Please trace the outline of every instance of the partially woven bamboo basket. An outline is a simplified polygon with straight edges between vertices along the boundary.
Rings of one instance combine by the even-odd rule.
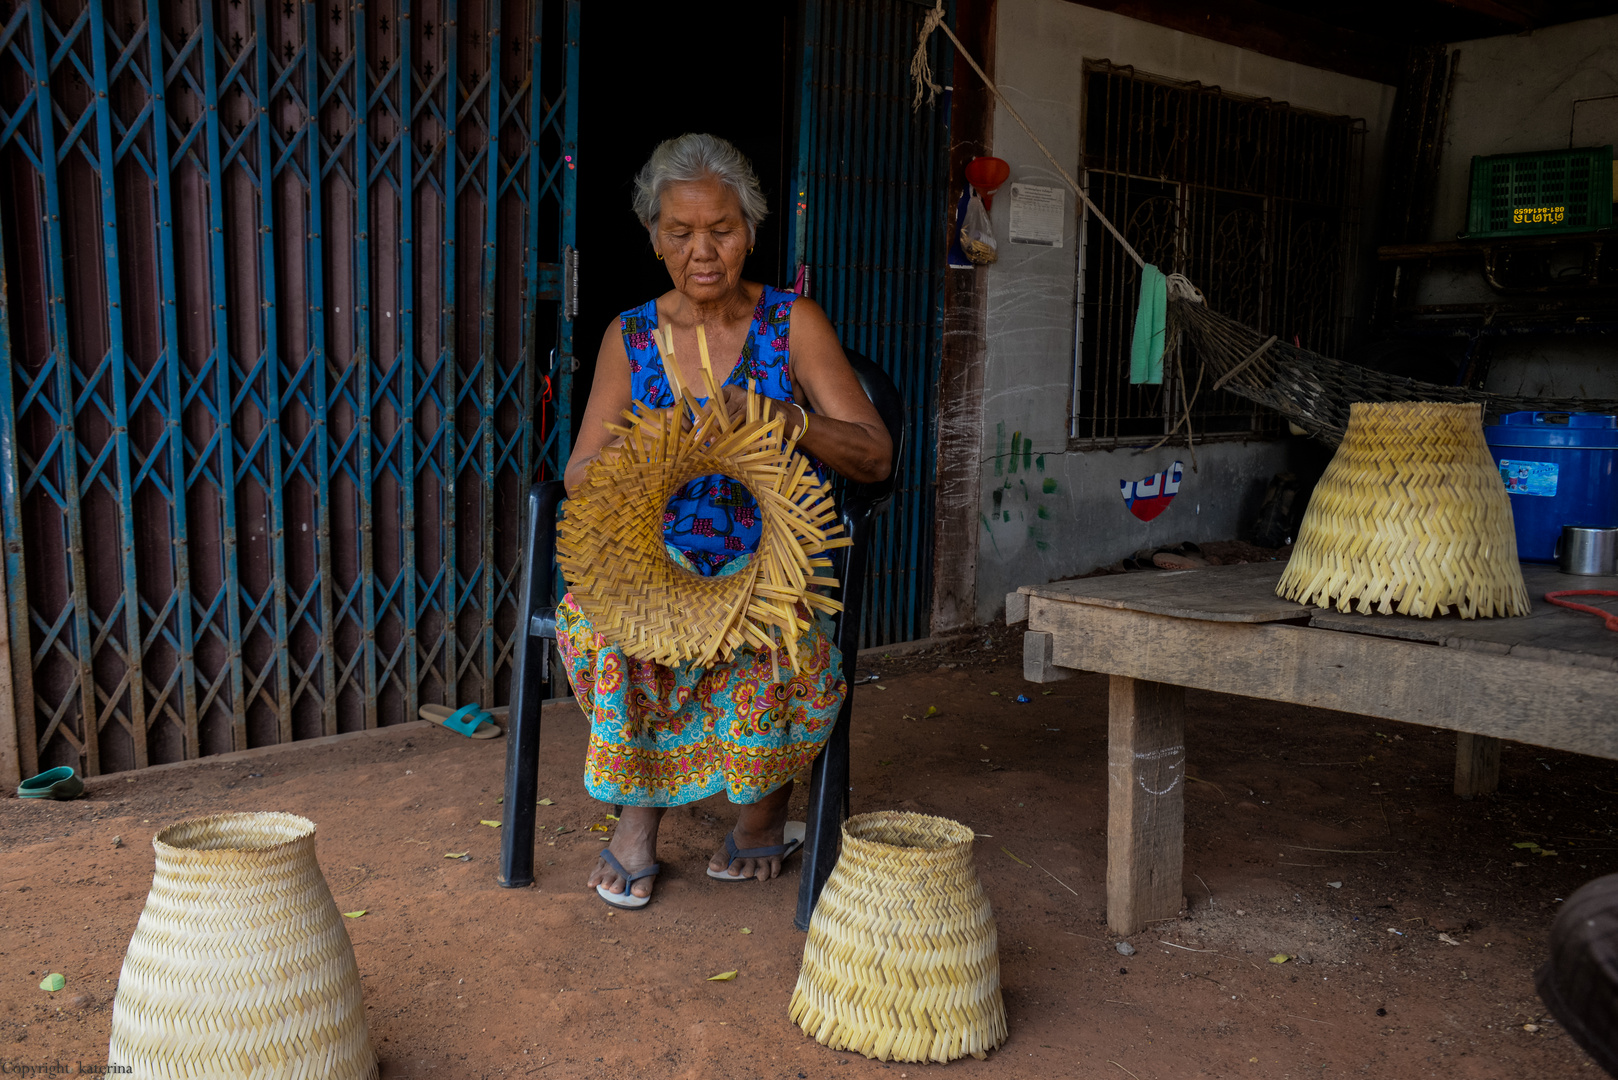
[[[657,336],[677,403],[674,408],[623,413],[628,425],[608,427],[623,443],[606,449],[588,469],[582,488],[570,498],[557,535],[557,561],[579,607],[598,631],[630,657],[671,665],[731,659],[740,647],[771,649],[774,663],[783,652],[794,673],[802,670],[801,638],[812,628],[804,614],[841,611],[841,604],[813,590],[813,586],[837,586],[826,551],[852,543],[842,533],[830,487],[813,472],[769,400],[747,387],[745,417],[730,417],[708,361],[705,339],[699,330],[707,398],[700,400],[679,385],[671,338]],[[689,480],[720,474],[742,483],[757,501],[762,525],[761,542],[741,572],[706,578],[674,564],[664,547],[663,514],[669,499]]]
[[[190,820],[163,829],[152,841],[157,853],[154,882],[124,960],[113,1011],[108,1063],[132,1068],[135,1077],[277,1080],[317,1077],[333,1080],[375,1080],[380,1070],[368,1037],[357,967],[350,939],[316,859],[313,822],[286,813],[230,813]]]
[[[948,819],[906,812],[879,812],[852,817],[844,826],[842,851],[811,919],[800,977],[789,1006],[791,1019],[817,1041],[835,1050],[853,1050],[878,1060],[947,1062],[968,1055],[981,1058],[1007,1038],[994,917],[972,861],[973,830]]]
[[[1518,559],[1511,506],[1496,465],[1483,437],[1481,404],[1421,403],[1356,403],[1351,406],[1346,434],[1310,500],[1291,558],[1277,586],[1278,596],[1347,612],[1357,600],[1359,612],[1433,617],[1457,608],[1462,618],[1526,615],[1531,610]]]

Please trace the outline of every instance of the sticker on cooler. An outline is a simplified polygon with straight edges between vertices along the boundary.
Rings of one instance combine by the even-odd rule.
[[[1517,461],[1501,459],[1498,465],[1508,494],[1551,497],[1557,494],[1559,464],[1552,462]]]
[[[1175,462],[1171,467],[1141,480],[1120,482],[1121,494],[1128,508],[1141,521],[1150,522],[1163,512],[1179,491],[1183,477],[1183,467],[1181,462]]]

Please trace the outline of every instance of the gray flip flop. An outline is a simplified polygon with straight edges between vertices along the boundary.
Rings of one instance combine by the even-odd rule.
[[[724,844],[728,860],[726,870],[722,872],[707,868],[707,875],[716,880],[731,882],[751,881],[756,879],[730,874],[728,867],[739,858],[766,858],[779,855],[783,862],[803,846],[807,831],[806,822],[788,821],[784,828],[785,843],[781,845],[749,849],[737,849],[732,833],[727,835]]]
[[[624,893],[614,893],[599,885],[595,888],[598,894],[609,906],[622,909],[633,910],[643,908],[650,902],[651,896],[637,897],[630,891],[634,882],[640,879],[657,875],[661,869],[660,864],[655,863],[633,874],[629,873],[608,849],[602,848],[600,856],[624,881]]]

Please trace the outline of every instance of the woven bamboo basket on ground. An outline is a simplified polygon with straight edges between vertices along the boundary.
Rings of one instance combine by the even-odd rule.
[[[125,957],[114,1005],[108,1063],[132,1068],[135,1077],[372,1080],[380,1071],[369,1040],[353,946],[316,859],[313,822],[286,813],[230,813],[190,820],[163,829],[152,841],[157,853],[154,883]]]
[[[1420,403],[1354,403],[1345,436],[1311,498],[1291,558],[1277,586],[1278,595],[1305,603],[1347,611],[1356,600],[1359,612],[1433,617],[1457,607],[1462,618],[1527,615],[1530,607],[1518,559],[1509,497],[1484,439],[1480,404]]]
[[[980,1058],[1003,1043],[1007,1035],[993,914],[972,862],[973,831],[955,821],[913,813],[881,812],[855,816],[844,825],[842,851],[811,919],[801,973],[789,1006],[791,1019],[818,1042],[837,1050],[853,1050],[879,1060],[947,1062],[968,1055]]]
[[[730,416],[707,357],[705,336],[699,329],[706,398],[701,400],[677,381],[672,339],[654,330],[677,403],[672,409],[625,412],[626,425],[608,427],[623,443],[603,450],[570,500],[557,534],[557,561],[579,607],[597,630],[631,657],[670,665],[731,659],[739,648],[771,649],[774,663],[784,657],[793,672],[801,670],[800,639],[812,627],[805,615],[841,611],[841,604],[813,590],[815,586],[837,587],[826,551],[851,543],[842,533],[831,491],[798,452],[774,403],[747,387],[745,416]],[[758,547],[740,573],[703,577],[675,564],[664,549],[664,507],[684,483],[711,474],[738,480],[756,499],[763,533]]]

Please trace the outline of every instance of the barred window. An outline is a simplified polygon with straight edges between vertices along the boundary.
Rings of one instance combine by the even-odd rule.
[[[1202,290],[1212,308],[1259,330],[1326,354],[1341,354],[1352,309],[1352,270],[1365,121],[1307,111],[1289,105],[1150,76],[1102,61],[1086,63],[1083,163],[1087,193],[1146,260],[1167,273],[1181,272]],[[1139,268],[1102,226],[1086,221],[1078,245],[1078,324],[1070,437],[1074,448],[1160,439],[1184,415],[1189,398],[1196,437],[1274,434],[1280,421],[1242,398],[1199,384],[1196,357],[1168,342],[1162,386],[1129,384],[1129,356],[1139,289]]]

